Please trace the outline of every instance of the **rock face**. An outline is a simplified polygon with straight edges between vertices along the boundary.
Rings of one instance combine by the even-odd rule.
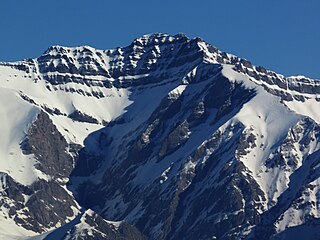
[[[37,118],[29,128],[25,138],[21,144],[24,154],[29,155],[33,154],[37,161],[35,168],[42,172],[44,176],[31,184],[26,186],[18,183],[7,174],[3,172],[1,181],[4,185],[1,194],[2,207],[8,210],[8,216],[13,219],[16,224],[28,230],[40,233],[64,224],[68,221],[68,218],[74,218],[79,211],[79,207],[73,197],[65,190],[66,181],[62,179],[69,177],[72,170],[75,164],[74,161],[75,156],[65,150],[69,147],[63,136],[59,133],[46,113],[40,111]]]
[[[71,149],[64,137],[60,133],[52,122],[47,114],[43,112],[40,112],[36,120],[29,129],[23,147],[27,150],[26,154],[34,154],[38,162],[36,168],[48,175],[57,179],[60,178],[65,178],[69,176],[75,165],[76,155],[80,147],[75,146]]]
[[[151,239],[164,240],[187,239],[294,239],[301,230],[308,239],[319,239],[318,229],[320,214],[319,182],[320,170],[319,81],[301,77],[286,77],[219,50],[199,38],[190,39],[183,35],[152,34],[136,39],[127,47],[103,51],[88,47],[69,48],[58,46],[50,47],[41,57],[14,63],[0,63],[0,97],[11,98],[4,104],[0,103],[0,115],[7,127],[2,129],[0,152],[0,222],[0,236],[8,239],[37,237],[41,239]]]

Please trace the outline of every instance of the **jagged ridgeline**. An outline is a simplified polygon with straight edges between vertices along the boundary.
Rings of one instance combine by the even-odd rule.
[[[253,64],[246,60],[221,51],[199,38],[190,39],[184,35],[151,34],[134,40],[129,46],[110,50],[98,50],[87,46],[71,48],[53,45],[38,58],[11,63],[0,62],[0,239],[101,239],[142,240],[271,239],[320,239],[320,124],[320,82],[303,76],[287,77]]]

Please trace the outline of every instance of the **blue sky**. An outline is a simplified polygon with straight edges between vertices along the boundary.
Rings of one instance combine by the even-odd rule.
[[[34,58],[40,55],[49,45],[60,45],[71,46],[88,45],[101,49],[106,49],[128,45],[135,38],[147,33],[162,32],[174,34],[182,32],[191,37],[199,36],[220,49],[248,59],[257,65],[261,65],[285,75],[304,75],[315,78],[320,79],[320,0],[271,0],[267,1],[257,0],[163,0],[159,1],[145,0],[91,0],[30,0],[0,0],[0,61],[14,61],[29,57]]]

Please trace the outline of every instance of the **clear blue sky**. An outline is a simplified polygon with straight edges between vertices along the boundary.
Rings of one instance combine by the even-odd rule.
[[[257,65],[261,65],[285,75],[296,75],[300,74],[320,79],[320,0],[171,0],[71,0],[0,0],[0,61],[13,61],[29,57],[33,58],[39,56],[49,45],[60,45],[71,46],[88,45],[101,49],[107,49],[119,46],[126,46],[135,38],[147,33],[162,32],[174,34],[182,31],[190,37],[199,36],[220,49],[248,59]]]

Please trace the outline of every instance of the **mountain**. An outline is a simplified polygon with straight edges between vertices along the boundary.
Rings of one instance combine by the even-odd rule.
[[[71,48],[59,46],[51,46],[39,58],[10,63],[0,63],[0,239],[153,239],[162,240],[193,239],[319,239],[320,213],[320,81],[301,76],[287,77],[253,64],[249,61],[221,51],[199,38],[190,39],[184,35],[151,34],[135,39],[129,46],[105,51],[86,46]]]

